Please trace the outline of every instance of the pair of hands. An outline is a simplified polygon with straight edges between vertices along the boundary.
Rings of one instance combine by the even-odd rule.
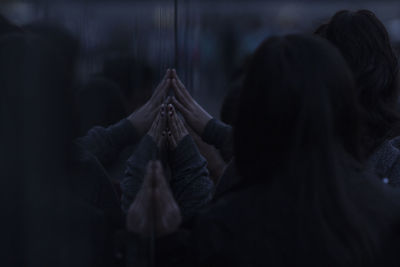
[[[174,150],[182,139],[189,134],[183,122],[179,117],[173,105],[171,104],[161,104],[160,111],[157,116],[150,128],[147,134],[153,138],[159,148],[163,148],[168,142],[170,150]],[[167,103],[169,102],[168,98]]]
[[[136,111],[131,114],[128,119],[133,125],[141,136],[148,132],[158,144],[162,137],[162,133],[169,136],[170,131],[172,138],[167,138],[172,146],[179,141],[182,134],[175,133],[173,129],[180,130],[179,126],[184,126],[182,121],[176,113],[175,108],[182,114],[187,124],[200,136],[201,136],[207,123],[213,118],[194,100],[180,80],[175,70],[168,69],[160,84],[158,85],[149,101]],[[167,95],[172,86],[175,96],[167,98]],[[178,127],[173,128],[174,123]],[[172,117],[170,114],[172,111]]]
[[[193,129],[198,136],[201,136],[206,125],[212,118],[191,96],[177,75],[175,70],[167,70],[166,74],[147,103],[128,117],[128,119],[134,126],[140,135],[144,135],[146,133],[154,139],[160,149],[167,141],[171,149],[175,149],[181,140],[189,133],[183,122],[176,112],[176,108],[180,111],[188,125]],[[177,230],[182,220],[180,210],[174,198],[163,173],[163,169],[160,162],[158,161],[148,163],[147,170],[142,187],[128,211],[127,220],[127,227],[129,231],[148,236],[154,234],[158,236],[166,235]],[[168,91],[172,88],[176,97],[167,97]]]
[[[178,229],[182,220],[180,210],[174,198],[167,182],[164,176],[162,166],[159,161],[153,161],[148,164],[146,173],[142,187],[137,195],[135,200],[128,210],[127,219],[127,229],[132,232],[145,236],[153,236],[151,235],[160,236],[165,235],[173,232]]]

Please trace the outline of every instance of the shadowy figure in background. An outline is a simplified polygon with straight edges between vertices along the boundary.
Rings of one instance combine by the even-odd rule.
[[[167,236],[157,240],[156,264],[160,266],[266,266],[388,266],[392,261],[397,263],[397,226],[400,218],[398,192],[366,174],[362,168],[361,136],[360,117],[352,73],[339,51],[326,41],[320,38],[297,35],[270,38],[263,42],[256,51],[247,72],[241,95],[234,137],[236,163],[243,178],[241,183],[215,203],[199,213],[196,219],[176,230],[180,216],[170,217],[177,212],[174,201],[168,193],[142,187],[143,193],[153,200],[153,205],[141,202],[144,196],[133,203],[127,227],[132,232],[146,235],[132,218],[150,218],[155,226],[164,221],[164,227],[154,228],[161,230],[157,234]],[[178,99],[175,104],[187,119],[192,110],[182,86],[178,85],[176,92]],[[155,175],[153,188],[168,190],[160,181],[164,178],[157,163],[148,166],[155,169],[145,177],[150,178]],[[198,116],[188,121],[201,130],[209,118]],[[134,243],[138,236],[132,235]],[[163,209],[161,203],[168,203]]]
[[[127,112],[131,113],[143,105],[151,96],[153,87],[153,82],[155,79],[154,71],[143,61],[141,61],[130,56],[119,56],[105,60],[102,74],[106,78],[116,83],[123,94]]]
[[[68,87],[69,81],[66,58],[56,50],[49,40],[27,33],[22,34],[12,34],[0,38],[0,89],[2,97],[0,99],[0,116],[3,127],[1,131],[0,157],[2,178],[1,185],[3,204],[7,206],[2,209],[4,218],[3,223],[2,242],[7,245],[2,248],[3,253],[2,266],[101,266],[106,263],[107,223],[104,211],[73,193],[70,185],[77,182],[74,176],[68,175],[69,164],[67,159],[70,151],[74,125],[71,117],[72,97]],[[90,187],[97,187],[96,183],[92,182]]]
[[[65,70],[68,80],[69,84],[67,85],[71,91],[75,90],[76,84],[76,72],[77,62],[80,51],[80,45],[78,39],[75,38],[72,33],[65,28],[61,25],[55,24],[51,24],[44,22],[39,21],[23,26],[23,29],[28,32],[38,35],[50,43],[54,50],[58,53],[64,57]]]
[[[340,50],[354,74],[356,81],[356,92],[364,114],[362,121],[364,125],[363,146],[369,157],[368,165],[380,178],[395,186],[400,186],[400,136],[399,92],[400,92],[398,59],[391,45],[389,36],[385,27],[371,11],[361,10],[356,12],[346,11],[338,11],[327,24],[323,24],[316,30],[316,34],[328,40]]]
[[[78,110],[80,127],[80,135],[87,133],[92,127],[98,126],[107,127],[119,121],[127,116],[124,103],[123,96],[118,86],[113,82],[100,77],[93,77],[82,89],[78,91],[76,98],[76,105]]]
[[[123,119],[141,107],[149,100],[152,93],[153,72],[146,64],[131,57],[119,57],[105,60],[102,73],[93,76],[89,81],[78,93],[76,97],[76,102],[81,125],[80,130],[80,136],[85,135],[95,137],[97,144],[90,141],[90,150],[93,151],[95,146],[102,147],[97,151],[108,151],[106,152],[100,152],[106,155],[109,151],[112,156],[102,157],[99,160],[110,175],[118,191],[120,187],[119,183],[123,179],[126,168],[126,162],[136,148],[137,142],[135,133],[131,133],[131,125],[126,127],[127,123],[122,123],[118,124],[118,122],[127,122]],[[111,132],[116,131],[127,132],[132,134],[132,139],[128,140],[124,137],[120,136],[116,138],[125,141],[112,144],[108,143],[106,131],[107,126]]]

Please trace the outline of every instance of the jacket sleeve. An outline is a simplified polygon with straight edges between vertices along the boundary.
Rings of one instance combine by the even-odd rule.
[[[212,197],[213,183],[209,177],[206,160],[201,156],[191,136],[184,137],[170,156],[170,163],[172,175],[171,182],[170,180],[171,189],[177,202],[181,208],[182,214],[185,219],[189,218],[210,201]]]
[[[98,159],[101,164],[106,165],[112,162],[125,147],[135,144],[139,141],[139,136],[134,127],[127,119],[123,119],[118,123],[107,128],[99,127],[95,127],[90,130],[89,131],[86,136],[77,139],[76,142],[80,147],[90,153]]]
[[[233,154],[233,131],[232,127],[214,118],[208,122],[206,126],[202,135],[202,140],[207,143],[217,148],[220,152],[225,162],[229,162],[232,158]]]
[[[157,145],[149,135],[145,135],[132,155],[127,162],[127,169],[123,181],[121,182],[122,198],[122,210],[126,213],[134,200],[141,187],[145,175],[146,167],[149,161],[157,158],[159,153]]]

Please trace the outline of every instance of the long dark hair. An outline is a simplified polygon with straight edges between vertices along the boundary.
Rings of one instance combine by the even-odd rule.
[[[365,122],[364,145],[371,154],[382,142],[388,139],[400,135],[400,115],[397,110],[396,106],[398,103],[399,90],[397,82],[397,78],[399,71],[398,64],[398,60],[391,45],[388,33],[385,27],[371,11],[363,10],[352,12],[344,10],[336,13],[327,24],[323,24],[316,30],[316,34],[327,39],[338,48],[352,70],[355,76],[356,81],[358,98],[362,106],[365,117],[364,122]]]
[[[356,170],[362,168],[357,164],[363,157],[359,149],[361,132],[359,124],[359,117],[352,73],[337,49],[321,38],[293,35],[283,37],[273,37],[262,43],[255,53],[248,69],[242,90],[234,138],[235,152],[238,170],[248,184],[261,183],[265,184],[274,183],[283,184],[295,200],[298,215],[293,223],[298,227],[298,256],[300,260],[310,260],[306,252],[315,249],[315,245],[326,254],[314,256],[314,259],[324,257],[331,260],[332,266],[345,265],[350,262],[359,264],[369,261],[368,255],[377,247],[366,221],[362,219],[346,191],[346,179],[352,176],[346,172],[350,168]]]

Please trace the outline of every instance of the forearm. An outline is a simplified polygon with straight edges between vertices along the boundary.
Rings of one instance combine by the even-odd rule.
[[[229,162],[233,155],[233,130],[231,126],[227,125],[216,119],[211,119],[207,124],[203,132],[202,136],[202,140],[208,144],[212,145],[220,151],[223,158],[225,162]]]
[[[86,136],[77,139],[76,142],[81,148],[87,151],[93,155],[98,159],[100,163],[106,165],[114,160],[121,151],[126,147],[130,145],[136,144],[140,138],[132,124],[127,120],[125,119],[107,128],[99,127],[95,127],[90,130]]]
[[[225,168],[227,164],[225,162],[217,149],[211,145],[207,144],[203,141],[202,141],[200,137],[196,135],[191,135],[195,142],[201,154],[207,161],[207,168],[210,174],[210,177],[216,186],[217,182],[218,184],[219,179],[223,173]]]
[[[172,171],[171,188],[177,201],[181,208],[183,216],[187,218],[194,214],[199,209],[205,205],[211,200],[213,187],[213,183],[210,178],[207,168],[207,162],[200,154],[192,138],[188,134],[178,145],[176,149],[171,154],[171,165]]]

